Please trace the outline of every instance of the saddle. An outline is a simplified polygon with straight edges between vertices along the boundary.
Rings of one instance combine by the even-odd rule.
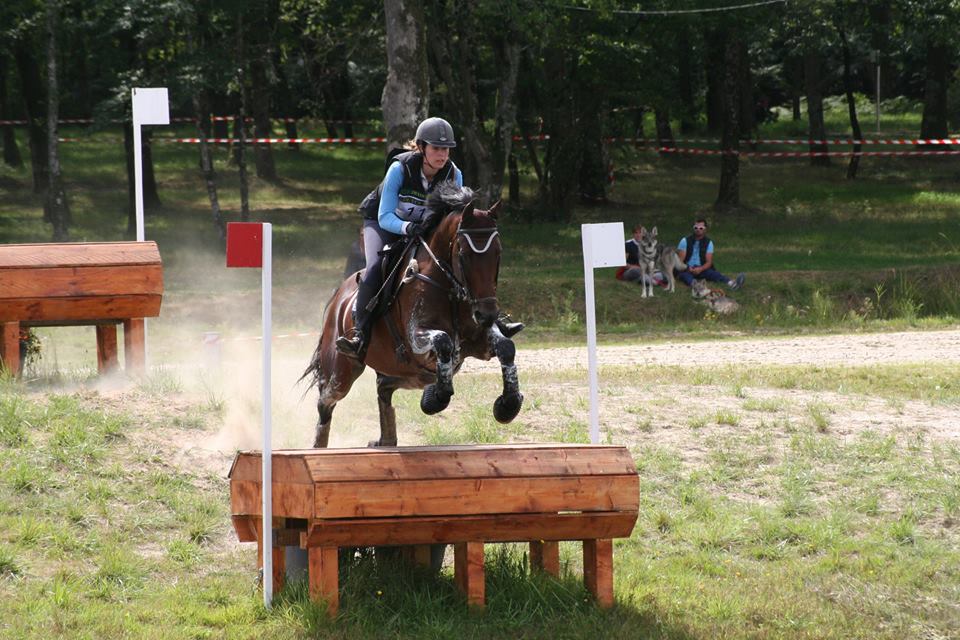
[[[384,246],[378,253],[380,259],[376,265],[371,268],[380,268],[382,286],[368,304],[368,309],[371,313],[373,319],[383,316],[389,309],[396,297],[399,290],[399,281],[405,272],[401,265],[407,263],[416,248],[416,238],[404,238]],[[361,283],[363,271],[358,271],[355,276],[357,284]]]

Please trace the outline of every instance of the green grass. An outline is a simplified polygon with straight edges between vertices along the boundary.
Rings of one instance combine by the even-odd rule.
[[[447,567],[438,577],[383,560],[361,559],[343,566],[341,615],[330,621],[297,582],[279,594],[272,611],[264,611],[254,586],[255,562],[251,546],[232,550],[225,481],[173,465],[142,437],[152,422],[101,408],[105,400],[84,393],[25,396],[17,383],[3,387],[0,432],[18,434],[0,447],[0,616],[5,634],[25,638],[57,636],[159,638],[232,637],[293,638],[319,637],[376,638],[650,637],[855,638],[948,637],[956,633],[955,597],[960,559],[956,523],[960,513],[960,449],[947,441],[912,432],[861,430],[854,434],[837,434],[838,401],[792,402],[784,389],[832,390],[854,406],[866,397],[911,396],[932,406],[957,403],[957,374],[951,366],[931,364],[922,372],[879,366],[859,368],[758,367],[678,372],[678,379],[716,386],[721,398],[732,388],[742,409],[694,413],[696,433],[687,436],[702,453],[693,459],[683,440],[657,443],[664,426],[655,405],[634,403],[633,397],[651,384],[671,384],[661,367],[604,368],[607,402],[627,402],[625,415],[649,425],[630,440],[640,476],[641,513],[632,537],[616,542],[615,610],[596,610],[579,579],[579,547],[565,543],[561,581],[528,576],[523,546],[487,546],[487,613],[470,615]],[[517,427],[498,431],[488,422],[490,411],[473,409],[498,376],[484,374],[459,378],[457,401],[465,400],[463,420],[445,420],[460,430],[444,439],[425,428],[421,436],[443,442],[498,442],[532,435],[521,414]],[[559,369],[525,376],[525,392],[539,399],[535,410],[554,428],[542,438],[586,442],[586,427],[560,396],[544,390],[558,389],[576,369]],[[205,413],[211,389],[166,390],[161,399],[186,415]],[[179,439],[215,425],[167,425]],[[405,394],[397,413],[416,410],[417,394]],[[856,384],[869,368],[872,383]]]

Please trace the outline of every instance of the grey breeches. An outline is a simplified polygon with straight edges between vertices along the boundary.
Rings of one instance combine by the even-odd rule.
[[[366,264],[366,269],[363,275],[362,283],[372,289],[371,296],[376,294],[382,284],[382,278],[380,264],[381,258],[378,254],[385,245],[398,239],[398,235],[382,230],[376,220],[364,220],[363,227],[364,249]]]

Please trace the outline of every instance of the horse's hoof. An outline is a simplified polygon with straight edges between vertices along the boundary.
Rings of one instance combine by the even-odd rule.
[[[507,396],[502,395],[495,400],[493,408],[493,413],[496,420],[503,424],[510,423],[518,414],[522,406],[523,398],[523,394],[519,392],[513,395]]]
[[[443,394],[439,393],[435,384],[431,384],[424,388],[420,403],[421,409],[425,415],[434,415],[444,410],[449,405],[451,394]]]
[[[368,441],[368,448],[389,447],[394,447],[398,445],[396,441],[384,443],[380,438],[376,440],[372,440]]]

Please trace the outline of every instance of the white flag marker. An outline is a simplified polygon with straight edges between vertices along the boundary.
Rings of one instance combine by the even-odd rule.
[[[581,225],[584,263],[584,272],[588,357],[588,365],[590,404],[590,439],[593,444],[599,444],[599,400],[598,385],[594,277],[594,268],[623,266],[625,262],[624,237],[624,227],[622,222],[615,223],[587,224]]]

